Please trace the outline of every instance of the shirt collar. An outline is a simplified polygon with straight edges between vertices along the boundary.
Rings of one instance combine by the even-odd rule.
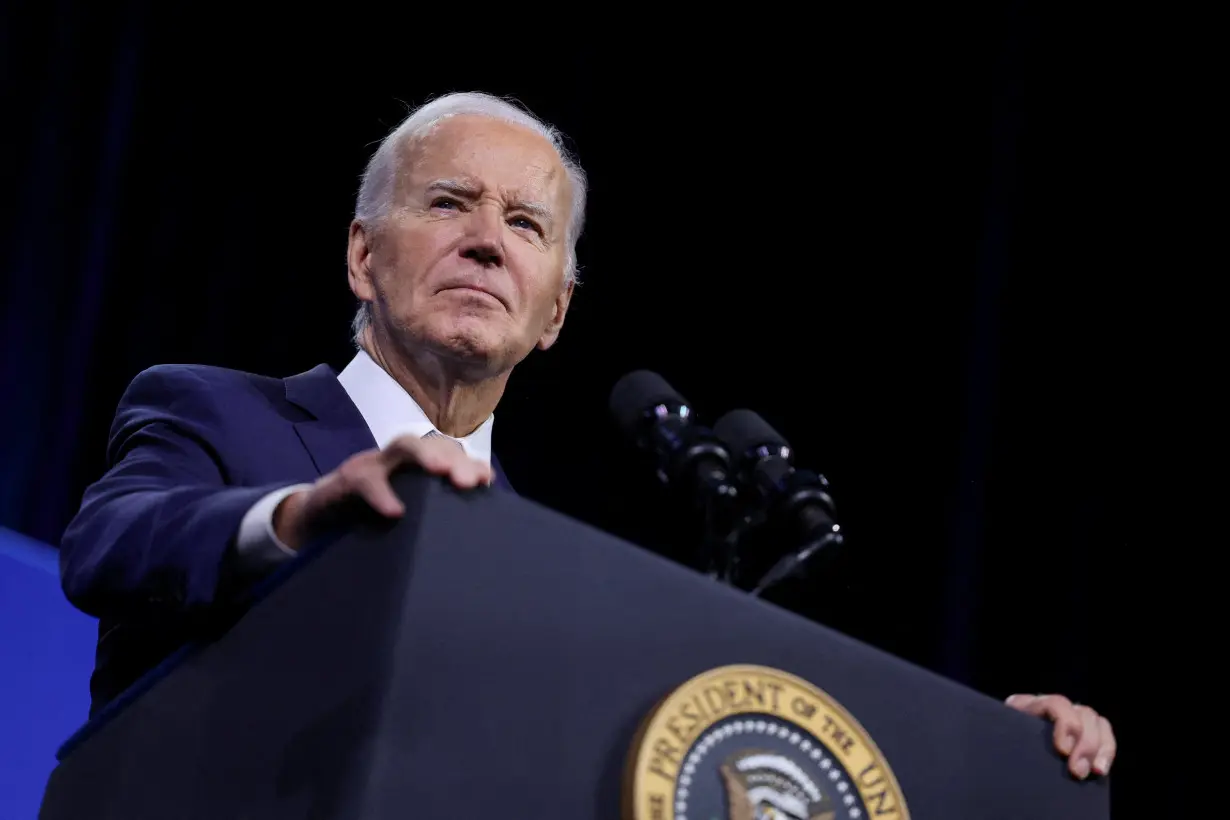
[[[360,350],[337,378],[365,420],[378,446],[382,449],[397,437],[404,435],[421,437],[436,429],[421,408],[399,383],[368,355],[366,351]],[[489,464],[491,460],[491,439],[494,418],[492,414],[469,436],[455,439],[471,457]]]

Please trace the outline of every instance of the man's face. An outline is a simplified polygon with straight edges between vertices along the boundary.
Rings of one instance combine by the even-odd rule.
[[[476,376],[491,376],[508,371],[535,347],[548,348],[557,338],[571,294],[571,285],[565,285],[566,228],[570,207],[570,188],[566,172],[550,143],[532,131],[494,119],[459,115],[442,120],[429,135],[403,149],[391,211],[381,224],[368,230],[352,225],[350,249],[350,284],[357,297],[373,303],[375,324],[409,352],[426,349]]]

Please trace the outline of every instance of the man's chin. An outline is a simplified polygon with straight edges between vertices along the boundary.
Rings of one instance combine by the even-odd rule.
[[[434,334],[426,341],[429,348],[439,357],[473,378],[489,378],[510,369],[517,363],[510,350],[506,339],[502,334],[492,333],[490,328],[463,319],[443,332]]]

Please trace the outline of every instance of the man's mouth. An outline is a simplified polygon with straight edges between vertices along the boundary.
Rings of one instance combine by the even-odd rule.
[[[458,284],[446,287],[444,290],[448,290],[461,291],[473,294],[477,294],[489,300],[493,300],[506,308],[505,302],[500,297],[488,290],[480,286],[468,284]]]

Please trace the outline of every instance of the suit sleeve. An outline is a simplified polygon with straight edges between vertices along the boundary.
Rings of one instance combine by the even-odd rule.
[[[183,367],[158,367],[139,374],[122,397],[109,437],[106,474],[85,492],[81,508],[65,532],[61,546],[61,578],[65,594],[80,610],[99,617],[161,612],[187,615],[203,612],[246,582],[251,572],[237,559],[234,544],[245,513],[279,486],[233,487],[216,446],[221,439],[224,421],[213,400],[211,386],[201,375]]]

